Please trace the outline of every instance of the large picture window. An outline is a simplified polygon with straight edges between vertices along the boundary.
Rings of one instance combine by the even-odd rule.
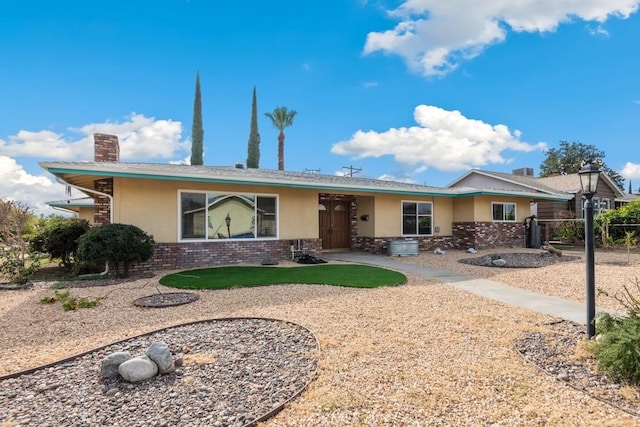
[[[232,194],[196,192],[180,192],[181,239],[242,239],[277,238],[277,197],[264,195]]]
[[[493,221],[498,222],[516,222],[516,207],[515,203],[505,203],[493,202],[492,205],[493,218],[492,216]]]
[[[402,235],[431,235],[433,227],[433,207],[431,202],[420,202],[402,201]]]

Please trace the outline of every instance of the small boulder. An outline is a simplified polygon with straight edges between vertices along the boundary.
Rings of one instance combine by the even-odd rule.
[[[477,250],[474,248],[469,248],[465,251],[468,253],[475,254],[477,253]]]
[[[436,249],[435,247],[434,254],[444,255],[445,253],[446,252],[441,249],[442,248],[437,247]]]
[[[495,259],[492,261],[492,265],[496,266],[501,267],[505,266],[507,263],[507,261],[501,258],[497,258],[499,259]]]
[[[100,374],[102,378],[113,378],[118,377],[119,373],[118,369],[120,365],[133,357],[129,352],[122,351],[118,351],[108,355],[102,360]]]
[[[126,361],[120,365],[118,370],[120,375],[127,381],[132,382],[139,382],[153,377],[158,374],[158,367],[147,355],[135,357]]]
[[[166,343],[162,342],[156,342],[152,343],[146,351],[146,356],[148,356],[157,366],[160,374],[164,374],[172,372],[175,370],[174,359]]]

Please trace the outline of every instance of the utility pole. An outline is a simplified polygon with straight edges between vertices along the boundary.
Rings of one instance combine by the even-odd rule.
[[[347,172],[345,172],[344,175],[345,176],[353,177],[353,175],[361,172],[362,170],[362,168],[358,168],[351,165],[352,166],[343,166],[342,169],[345,170],[345,169],[349,171]]]

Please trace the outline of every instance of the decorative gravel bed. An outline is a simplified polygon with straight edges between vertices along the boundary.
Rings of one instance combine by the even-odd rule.
[[[30,368],[148,331],[200,319],[231,317],[261,317],[282,319],[311,329],[323,349],[314,353],[318,373],[300,395],[260,426],[320,426],[463,425],[526,426],[535,425],[574,426],[579,425],[618,426],[640,425],[640,418],[632,414],[639,401],[638,388],[593,381],[591,388],[572,386],[571,381],[581,384],[595,372],[587,354],[577,354],[571,340],[578,342],[585,336],[581,326],[565,327],[552,317],[499,303],[409,273],[407,285],[389,288],[357,289],[312,285],[285,285],[215,291],[195,291],[201,298],[187,305],[157,309],[135,307],[131,301],[155,292],[157,286],[165,293],[173,290],[158,285],[157,278],[138,279],[133,282],[71,289],[72,294],[81,297],[109,296],[97,307],[64,313],[59,305],[42,305],[37,302],[54,291],[38,283],[26,290],[0,292],[0,376]],[[417,257],[393,258],[399,264],[407,262],[434,266],[580,302],[584,300],[584,262],[578,260],[534,268],[490,268],[458,262],[461,258],[482,257],[496,252],[483,250],[474,255],[452,250],[443,255],[423,252]],[[617,256],[596,252],[596,286],[614,294],[640,274],[640,255]],[[161,412],[163,408],[139,399],[113,408],[109,415],[122,417],[109,425],[164,425],[144,410]],[[205,389],[174,397],[184,419],[178,425],[207,424],[201,419],[185,419],[192,413],[202,412],[217,396],[207,398]],[[106,384],[102,384],[92,400],[85,397],[82,380],[60,382],[57,391],[63,399],[84,400],[84,407],[73,406],[74,410],[90,412],[90,406],[106,400]],[[49,418],[25,399],[19,413],[28,421],[20,423],[0,418],[0,427],[39,426]],[[597,306],[620,310],[615,299],[597,294]],[[166,401],[173,389],[183,376],[161,390]],[[62,425],[89,425],[81,417]],[[67,369],[47,370],[50,380]],[[98,368],[94,363],[85,371],[94,376]],[[559,368],[559,360],[567,360],[570,368]],[[625,409],[618,399],[626,399],[631,405]],[[53,390],[43,392],[55,400]],[[19,392],[15,398],[27,399]],[[31,400],[41,397],[34,392]]]
[[[532,252],[521,253],[517,252],[506,252],[504,253],[492,253],[484,256],[464,258],[460,259],[459,262],[471,265],[504,268],[538,268],[565,262],[580,260],[579,256],[564,255],[559,257],[547,252],[532,253]],[[501,259],[505,261],[505,265],[497,266],[491,263],[497,259]]]
[[[68,426],[76,425],[179,426],[241,426],[251,424],[275,412],[300,392],[316,374],[318,344],[311,332],[293,323],[264,319],[217,320],[170,328],[117,343],[70,360],[0,381],[0,425]],[[183,365],[174,372],[135,384],[119,379],[102,379],[99,375],[100,362],[107,355],[116,351],[127,351],[134,355],[141,354],[152,342],[163,341],[178,353],[182,353]]]
[[[524,359],[549,375],[577,390],[585,393],[599,400],[622,410],[636,417],[640,417],[640,401],[638,400],[640,391],[638,387],[610,380],[605,376],[597,373],[596,362],[584,349],[581,354],[579,342],[585,338],[585,326],[563,320],[546,323],[552,332],[534,332],[524,334],[515,341],[515,349]]]

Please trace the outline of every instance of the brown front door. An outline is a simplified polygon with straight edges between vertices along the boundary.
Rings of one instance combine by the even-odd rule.
[[[350,203],[346,200],[321,199],[319,202],[319,220],[320,236],[322,240],[322,247],[324,250],[333,249],[350,249],[350,212],[349,214]]]

